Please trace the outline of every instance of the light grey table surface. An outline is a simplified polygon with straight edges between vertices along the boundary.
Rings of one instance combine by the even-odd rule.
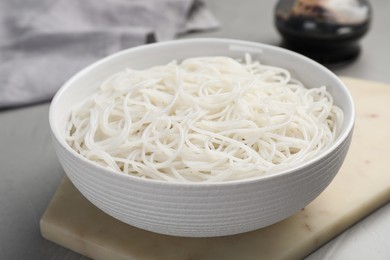
[[[48,119],[49,103],[34,106],[0,112],[0,259],[88,259],[42,238],[39,231],[39,220],[42,215],[64,174],[53,149],[50,133]],[[208,7],[222,23],[220,30],[193,34],[185,37],[220,37],[241,39],[271,44],[279,44],[280,38],[273,25],[273,7],[276,1],[246,0],[237,1],[233,0],[207,0]],[[337,237],[306,258],[310,260],[319,259],[390,259],[390,203],[384,206]],[[335,70],[336,74],[390,83],[390,28],[390,0],[372,0],[372,4],[374,17],[370,31],[361,42],[363,50],[358,60],[346,67]]]

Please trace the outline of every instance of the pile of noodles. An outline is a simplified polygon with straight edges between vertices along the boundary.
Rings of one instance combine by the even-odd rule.
[[[253,178],[266,174],[271,174],[299,164],[315,156],[320,152],[330,146],[337,136],[343,120],[343,111],[333,104],[333,99],[324,86],[316,88],[307,88],[300,82],[292,78],[287,70],[280,68],[263,65],[247,56],[243,62],[226,57],[202,57],[186,59],[179,63],[175,61],[163,66],[158,66],[143,70],[128,69],[114,75],[102,83],[98,91],[72,109],[66,134],[66,139],[70,146],[81,155],[101,165],[123,173],[145,178],[163,180],[171,182],[218,182]]]

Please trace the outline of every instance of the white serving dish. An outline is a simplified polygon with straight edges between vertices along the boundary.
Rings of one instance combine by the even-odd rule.
[[[264,227],[285,219],[304,207],[314,199],[329,185],[341,166],[348,150],[352,135],[355,113],[352,97],[345,86],[337,76],[321,65],[299,54],[280,48],[258,43],[227,39],[205,39],[179,40],[146,45],[122,51],[99,61],[82,70],[65,83],[53,99],[50,110],[50,123],[55,147],[59,160],[70,179],[79,191],[96,206],[108,214],[128,224],[147,230],[164,234],[191,237],[205,237],[230,235],[249,231]],[[98,88],[99,83],[114,73],[129,67],[139,69],[167,63],[174,59],[180,60],[186,58],[198,56],[214,56],[219,55],[240,58],[247,52],[255,59],[259,59],[262,63],[282,67],[289,70],[295,78],[299,79],[307,86],[326,85],[328,90],[333,96],[336,104],[343,109],[345,118],[340,135],[330,149],[301,165],[282,172],[252,180],[245,180],[220,183],[169,183],[161,181],[143,179],[109,170],[89,161],[75,152],[65,141],[65,128],[70,108]]]

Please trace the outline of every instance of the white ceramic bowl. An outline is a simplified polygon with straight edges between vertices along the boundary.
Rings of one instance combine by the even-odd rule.
[[[320,194],[330,183],[340,168],[347,152],[351,140],[355,114],[352,97],[340,79],[323,66],[303,56],[277,47],[244,41],[224,39],[191,39],[152,44],[125,50],[101,60],[82,70],[68,81],[58,92],[52,102],[50,110],[50,123],[56,150],[59,159],[70,180],[85,197],[104,212],[128,224],[147,230],[163,234],[193,237],[221,236],[235,234],[253,230],[267,226],[287,218],[304,207]],[[174,59],[180,60],[188,57],[220,55],[236,58],[243,56],[247,52],[265,64],[280,66],[287,69],[307,86],[324,84],[334,97],[335,103],[344,110],[345,118],[340,135],[330,149],[322,153],[313,159],[297,167],[269,176],[260,177],[254,180],[245,180],[211,184],[196,183],[192,184],[182,184],[143,179],[108,170],[93,163],[82,157],[69,147],[65,140],[65,126],[69,115],[70,107],[85,98],[97,88],[100,82],[116,72],[128,67],[140,69],[167,63]]]

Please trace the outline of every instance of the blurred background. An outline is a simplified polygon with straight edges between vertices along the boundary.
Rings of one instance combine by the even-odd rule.
[[[298,0],[267,1],[245,0],[240,1],[230,0],[150,0],[146,1],[134,0],[103,0],[98,2],[91,0],[36,0],[22,1],[2,0],[0,4],[0,83],[0,109],[16,107],[49,101],[62,84],[80,69],[103,57],[120,50],[150,42],[195,37],[219,37],[245,40],[281,46],[282,38],[275,25],[274,19],[277,2],[288,2],[287,6],[294,2],[313,7],[314,13],[323,14],[323,9],[317,7],[314,1]],[[355,3],[368,3],[371,8],[367,22],[369,26],[368,32],[359,40],[360,52],[359,56],[350,62],[344,63],[329,67],[338,75],[348,76],[389,83],[388,70],[390,55],[388,48],[390,41],[386,27],[390,23],[388,14],[390,3],[384,0],[320,0],[322,6],[331,5],[335,8],[338,2],[343,3],[344,11]],[[339,49],[341,55],[352,48]],[[299,43],[311,42],[311,40],[304,40]],[[301,46],[301,50],[307,50],[306,46]],[[316,53],[324,53],[323,49]]]
[[[204,32],[183,36],[184,37],[219,37],[234,38],[259,42],[275,45],[280,45],[282,40],[281,36],[276,29],[274,25],[274,9],[277,1],[259,1],[243,0],[239,1],[231,0],[204,0],[210,10],[221,23],[221,27],[215,31]],[[390,22],[389,11],[390,13],[390,1],[382,0],[369,0],[372,8],[372,18],[370,28],[368,32],[360,41],[361,47],[361,52],[358,58],[353,62],[337,68],[332,68],[333,71],[339,75],[354,77],[383,82],[390,83],[389,71],[390,63],[390,33],[388,29]]]

